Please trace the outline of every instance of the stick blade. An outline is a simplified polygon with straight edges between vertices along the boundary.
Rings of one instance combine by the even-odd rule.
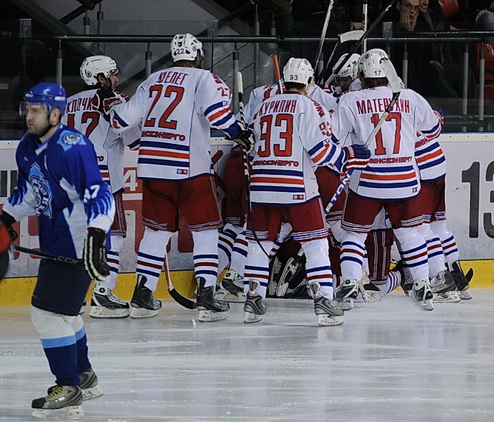
[[[351,30],[353,31],[349,31],[339,34],[339,39],[340,43],[344,43],[350,41],[357,41],[361,39],[364,34],[364,30]]]
[[[236,74],[237,88],[239,93],[243,93],[243,76],[241,72],[237,72]]]
[[[381,65],[382,65],[385,75],[387,78],[390,86],[392,90],[393,94],[400,93],[402,85],[402,81],[397,74],[395,69],[390,59],[382,59]]]
[[[173,288],[169,290],[169,292],[170,296],[178,303],[184,307],[188,309],[196,309],[197,307],[197,303],[183,296]]]

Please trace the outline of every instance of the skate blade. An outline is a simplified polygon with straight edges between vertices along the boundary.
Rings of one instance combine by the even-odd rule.
[[[260,321],[263,319],[263,315],[260,315],[255,313],[249,312],[245,312],[244,315],[244,323],[255,323]]]
[[[89,316],[93,318],[107,319],[116,318],[127,318],[130,314],[129,309],[109,309],[104,307],[98,306],[92,306],[90,311]]]
[[[215,299],[220,301],[236,303],[241,303],[245,302],[246,298],[245,294],[244,293],[240,293],[237,295],[231,293],[226,290],[221,289],[219,290],[218,290],[215,296]]]
[[[376,302],[381,301],[381,293],[376,291],[364,291],[362,294],[363,301],[366,302]]]
[[[418,303],[423,307],[424,310],[430,311],[434,310],[433,299],[429,299],[425,300]]]
[[[59,409],[33,409],[32,416],[38,418],[42,419],[57,420],[71,420],[83,418],[84,414],[82,406],[78,405],[79,406],[67,406],[63,408]]]
[[[343,316],[331,316],[327,314],[322,314],[324,315],[318,315],[318,325],[321,326],[335,326],[343,324]]]
[[[227,311],[223,312],[216,312],[209,310],[200,310],[198,320],[201,322],[213,322],[223,320],[227,318]]]
[[[332,301],[332,305],[336,308],[346,311],[353,309],[353,299],[347,298],[345,299]]]
[[[472,299],[472,296],[470,292],[469,293],[469,289],[467,289],[460,291],[459,294],[461,300],[468,300]]]
[[[84,401],[89,400],[91,400],[100,397],[104,394],[103,390],[98,386],[93,387],[85,389],[82,389],[83,399]]]
[[[448,292],[440,294],[434,294],[433,301],[435,303],[457,303],[461,301],[461,299],[458,292],[454,291],[450,291],[452,292]]]
[[[130,313],[130,318],[136,319],[145,318],[150,318],[155,316],[159,314],[159,310],[151,310],[144,308],[138,308],[132,307]]]

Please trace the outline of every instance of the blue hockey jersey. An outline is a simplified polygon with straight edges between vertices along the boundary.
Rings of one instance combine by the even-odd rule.
[[[113,197],[108,186],[101,177],[93,144],[83,135],[77,131],[61,124],[52,137],[43,143],[33,134],[26,133],[20,142],[16,152],[16,159],[19,170],[17,185],[3,208],[8,213],[18,220],[30,215],[37,214],[40,249],[46,252],[73,258],[81,258],[88,227],[98,228],[107,232],[112,224],[114,213]]]

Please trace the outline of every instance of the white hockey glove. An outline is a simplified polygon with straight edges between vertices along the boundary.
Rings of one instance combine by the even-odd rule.
[[[354,144],[343,148],[346,155],[346,171],[358,169],[363,169],[367,166],[369,159],[371,155],[370,151],[363,145],[359,144]]]
[[[89,228],[84,247],[83,258],[85,268],[92,280],[104,280],[110,273],[106,258],[106,233],[102,230],[94,228]]]

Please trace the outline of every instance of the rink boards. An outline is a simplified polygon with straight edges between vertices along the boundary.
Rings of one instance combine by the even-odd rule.
[[[472,287],[494,287],[494,133],[457,133],[441,135],[440,141],[447,158],[448,171],[446,185],[448,227],[455,235],[464,267],[474,269],[475,273]],[[142,191],[136,172],[137,152],[126,151],[124,204],[128,226],[128,232],[121,255],[122,274],[120,276],[116,293],[125,299],[130,299],[135,281],[135,251],[144,229],[140,223]],[[6,280],[0,284],[0,306],[14,306],[28,304],[31,292],[34,286],[38,263],[38,259],[16,252]],[[175,270],[172,274],[176,288],[185,295],[192,296],[194,289],[192,283],[192,239],[185,222],[181,221],[179,234],[172,238],[171,250],[169,254],[170,266]],[[18,141],[0,141],[0,204],[3,204],[15,184],[17,173],[15,162],[15,151]],[[22,246],[35,249],[39,247],[35,217],[30,217],[15,225],[19,238],[16,242]],[[232,143],[220,137],[212,137],[212,154],[221,193],[221,175]],[[169,297],[162,279],[160,280],[157,296],[161,298]]]

